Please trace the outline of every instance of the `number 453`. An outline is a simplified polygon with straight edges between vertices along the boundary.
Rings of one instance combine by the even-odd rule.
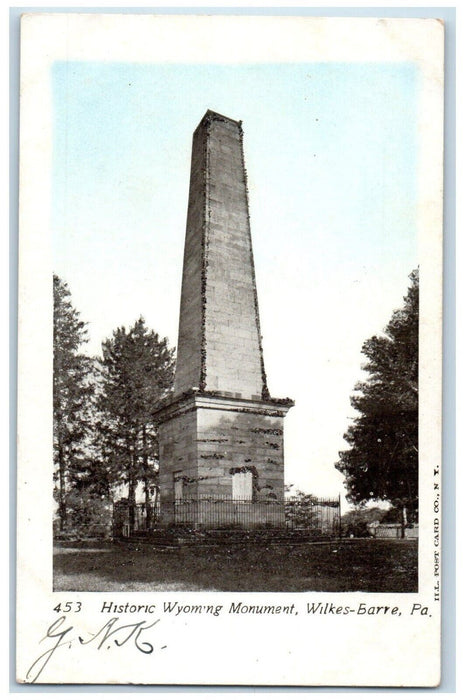
[[[58,613],[63,612],[80,612],[82,604],[78,601],[73,601],[71,602],[59,603],[53,610]]]

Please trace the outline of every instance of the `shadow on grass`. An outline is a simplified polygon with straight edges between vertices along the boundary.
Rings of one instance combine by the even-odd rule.
[[[352,540],[301,545],[259,546],[224,545],[217,547],[182,547],[165,550],[148,545],[118,544],[100,544],[86,549],[71,545],[58,545],[54,558],[54,590],[81,591],[252,591],[280,591],[284,592],[317,591],[414,592],[418,590],[417,575],[417,541]]]

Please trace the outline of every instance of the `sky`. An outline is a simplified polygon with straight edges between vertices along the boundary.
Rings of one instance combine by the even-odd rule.
[[[58,61],[52,67],[53,123],[52,224],[54,271],[68,283],[74,305],[88,324],[87,353],[100,354],[101,344],[118,326],[131,326],[141,314],[149,326],[176,346],[189,180],[192,133],[208,108],[243,122],[251,224],[265,364],[271,395],[296,400],[285,421],[285,481],[320,496],[344,496],[343,477],[334,467],[339,451],[348,447],[342,438],[355,414],[349,399],[356,382],[364,378],[362,348],[364,340],[383,331],[394,309],[402,306],[411,270],[418,265],[417,196],[418,77],[414,63],[400,62],[210,65],[156,64]]]

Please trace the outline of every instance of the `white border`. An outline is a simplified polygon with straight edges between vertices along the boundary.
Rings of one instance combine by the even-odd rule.
[[[422,199],[418,224],[423,233],[419,259],[422,273],[420,382],[422,401],[420,445],[420,463],[440,462],[441,316],[442,205],[441,198],[442,148],[442,96],[441,28],[437,22],[425,20],[324,19],[288,17],[225,17],[121,15],[90,15],[48,14],[23,20],[21,154],[19,369],[18,403],[19,407],[18,636],[18,670],[21,675],[37,639],[42,636],[52,600],[50,530],[44,506],[48,473],[37,465],[51,463],[51,414],[45,409],[51,396],[51,275],[48,214],[49,178],[36,176],[39,162],[43,173],[50,172],[51,118],[50,94],[44,99],[50,61],[58,59],[129,60],[279,61],[344,60],[415,60],[424,77],[422,112],[426,118],[422,125]],[[313,664],[308,668],[308,627],[297,617],[292,646],[280,639],[289,631],[263,621],[247,625],[247,639],[243,628],[230,621],[219,630],[211,630],[205,623],[192,625],[183,638],[174,623],[165,635],[177,654],[165,656],[163,668],[147,669],[136,655],[123,671],[119,666],[103,669],[91,654],[85,655],[85,663],[79,668],[71,662],[51,670],[43,682],[235,683],[239,684],[398,685],[435,685],[439,676],[439,614],[434,614],[429,625],[403,621],[402,631],[384,622],[369,626],[358,620],[336,625],[336,640],[327,633],[332,621],[313,631],[323,643],[311,649]],[[415,599],[429,600],[431,561],[431,521],[427,518],[423,525],[420,550],[420,593]],[[90,612],[83,624],[91,629],[96,615],[96,594],[76,594]],[[245,644],[241,655],[243,666],[234,668],[224,660],[236,653],[234,628]],[[431,477],[422,469],[420,489],[421,506],[430,504]],[[398,595],[363,594],[360,599],[397,601]],[[199,654],[198,639],[208,646],[208,663]],[[323,652],[330,641],[333,658],[329,666]],[[146,594],[111,594],[112,599],[140,597]],[[321,594],[334,600],[354,594]],[[36,508],[37,494],[41,494],[41,511]],[[241,55],[237,55],[237,36],[241,41]],[[127,37],[137,35],[137,42],[132,43]],[[214,594],[231,599],[233,594]],[[308,594],[293,594],[307,599]],[[258,594],[246,594],[244,600]],[[395,651],[388,643],[396,642]]]

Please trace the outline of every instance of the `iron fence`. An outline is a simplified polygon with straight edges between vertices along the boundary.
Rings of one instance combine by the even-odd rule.
[[[246,529],[269,528],[312,531],[318,534],[338,536],[340,532],[340,499],[309,497],[290,497],[283,500],[243,500],[225,497],[219,498],[206,496],[197,498],[163,501],[162,506],[156,505],[136,504],[130,507],[127,502],[114,504],[113,532],[115,536],[126,537],[136,532],[145,532],[153,530],[160,526],[181,526],[204,529],[217,529],[242,528]]]
[[[162,519],[176,525],[192,525],[199,528],[252,528],[260,526],[279,527],[285,527],[285,513],[284,504],[277,501],[269,501],[255,502],[248,500],[225,498],[204,497],[195,499],[177,499],[171,503],[163,504],[162,511]]]

